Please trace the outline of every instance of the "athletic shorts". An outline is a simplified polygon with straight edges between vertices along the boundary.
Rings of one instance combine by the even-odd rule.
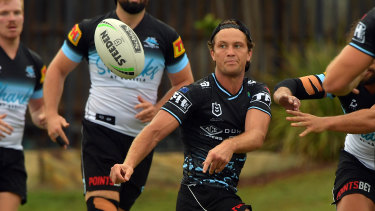
[[[27,175],[24,162],[24,153],[22,150],[18,150],[7,148],[0,147],[0,192],[11,192],[16,194],[21,197],[21,204],[26,204],[26,195],[27,189],[26,185]]]
[[[129,181],[121,184],[114,185],[109,176],[111,168],[114,164],[123,163],[132,142],[134,138],[115,131],[87,120],[83,120],[83,127],[82,131],[83,135],[82,142],[82,167],[84,187],[84,191],[107,190],[112,190],[120,192],[120,209],[129,210],[141,193],[146,182],[152,161],[153,151],[134,169],[134,173]]]
[[[232,192],[221,188],[206,186],[208,185],[187,185],[181,184],[178,194],[176,207],[176,211],[243,211],[247,208],[250,210],[252,210],[250,205],[245,205],[239,196]]]
[[[345,196],[351,194],[358,193],[363,195],[370,199],[375,203],[375,171],[367,168],[354,156],[346,151],[342,150],[340,154],[338,168],[336,172],[336,177],[334,185],[333,194],[334,200],[333,204],[337,203]]]

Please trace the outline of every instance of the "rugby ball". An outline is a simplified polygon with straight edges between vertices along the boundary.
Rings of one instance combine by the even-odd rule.
[[[106,67],[110,70],[116,75],[122,78],[132,79],[138,76],[143,70],[145,61],[143,48],[141,43],[138,37],[132,29],[127,25],[121,21],[116,19],[103,19],[97,26],[95,30],[94,40],[96,49],[99,56],[103,62]]]

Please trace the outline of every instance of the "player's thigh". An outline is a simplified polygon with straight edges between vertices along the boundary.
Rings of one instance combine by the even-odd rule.
[[[19,195],[9,192],[0,192],[0,210],[3,211],[17,211],[19,206],[21,203],[21,198]]]
[[[365,196],[361,194],[357,193],[353,194],[350,194],[343,197],[337,204],[337,211],[359,211],[357,210],[366,211],[375,211],[375,205],[373,201]]]
[[[90,191],[86,192],[85,199],[86,200],[87,200],[91,197],[101,197],[116,200],[118,203],[120,198],[119,196],[119,192],[118,191],[108,190],[96,190],[94,191]]]

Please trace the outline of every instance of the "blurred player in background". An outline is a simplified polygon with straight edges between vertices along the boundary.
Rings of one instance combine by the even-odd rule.
[[[264,84],[245,78],[245,72],[249,67],[254,45],[248,29],[240,21],[231,19],[221,22],[213,32],[208,44],[211,56],[216,65],[214,73],[188,86],[182,88],[174,94],[172,98],[166,103],[151,122],[135,139],[123,164],[115,164],[111,170],[111,179],[116,183],[128,182],[136,176],[133,172],[136,167],[153,149],[160,141],[180,125],[182,129],[182,140],[184,144],[184,153],[183,176],[176,205],[177,211],[219,210],[228,211],[232,210],[243,211],[251,211],[251,206],[244,203],[236,193],[240,174],[246,160],[246,153],[253,151],[261,147],[266,136],[271,116],[270,104],[271,100],[268,88]]]
[[[135,171],[135,175],[130,182],[120,185],[116,185],[111,182],[109,176],[109,170],[115,164],[123,161],[134,138],[141,130],[155,115],[160,108],[172,95],[178,88],[193,82],[193,78],[190,66],[181,38],[174,29],[149,14],[145,10],[149,0],[117,0],[115,10],[91,19],[84,20],[73,27],[69,33],[63,45],[51,63],[49,67],[44,90],[48,131],[50,138],[55,141],[57,137],[62,138],[67,146],[69,142],[62,129],[69,125],[63,117],[58,114],[58,106],[62,95],[65,78],[85,58],[88,62],[91,82],[90,93],[86,104],[82,133],[82,168],[86,202],[88,210],[118,210],[129,210],[144,188],[152,160],[152,153],[146,158],[142,162]],[[102,19],[112,18],[121,20],[133,29],[142,43],[145,53],[145,66],[143,71],[137,78],[130,80],[124,79],[115,75],[106,68],[97,53],[94,44],[94,33],[97,25]],[[164,70],[166,69],[172,88],[157,102],[157,92]]]
[[[288,113],[294,115],[294,117],[287,117],[287,120],[293,121],[292,126],[299,127],[307,127],[299,136],[304,136],[311,132],[321,132],[327,130],[343,132],[348,133],[345,140],[345,148],[340,152],[339,162],[334,185],[333,194],[334,202],[337,206],[338,211],[352,210],[371,211],[375,211],[375,189],[371,188],[375,186],[375,132],[366,130],[362,123],[354,121],[351,114],[360,112],[364,109],[368,109],[375,106],[375,61],[366,71],[361,83],[356,88],[356,93],[350,93],[344,96],[338,97],[345,114],[336,116],[319,117],[298,111],[301,104],[300,100],[309,99],[321,99],[327,97],[335,97],[323,89],[322,85],[325,79],[325,74],[311,75],[298,78],[287,79],[277,84],[275,88],[274,97],[274,101],[284,107]],[[363,119],[360,121],[371,122],[370,120]]]
[[[26,203],[26,186],[27,174],[25,168],[23,147],[22,142],[24,130],[26,111],[28,107],[33,123],[38,127],[43,128],[45,124],[45,120],[43,110],[43,94],[42,87],[46,68],[41,59],[36,53],[29,49],[21,43],[20,38],[23,29],[24,17],[24,4],[23,0],[0,0],[0,211],[13,211],[18,210],[19,205]]]

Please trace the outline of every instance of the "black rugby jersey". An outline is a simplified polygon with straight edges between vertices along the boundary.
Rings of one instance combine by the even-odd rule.
[[[41,59],[36,53],[27,48],[21,43],[20,44],[16,56],[14,59],[9,58],[2,48],[0,48],[0,114],[7,114],[5,121],[13,127],[14,127],[14,132],[10,135],[5,134],[6,138],[1,138],[0,145],[2,147],[12,148],[20,150],[22,149],[22,145],[21,145],[23,134],[25,119],[25,115],[28,103],[31,98],[37,99],[43,97],[42,87],[44,79],[46,68]]]
[[[366,14],[365,14],[357,25],[352,39],[350,43],[348,44],[367,54],[373,57],[375,57],[375,8],[373,8]]]
[[[161,108],[171,114],[180,122],[182,129],[182,138],[184,145],[184,152],[185,158],[182,184],[202,184],[220,187],[236,192],[240,173],[246,160],[246,154],[234,154],[231,160],[227,165],[222,172],[211,175],[202,173],[202,163],[205,159],[209,151],[226,139],[230,137],[236,136],[244,132],[246,114],[249,109],[258,109],[270,115],[271,115],[270,105],[271,101],[269,90],[265,85],[245,78],[243,82],[241,90],[235,95],[231,94],[222,87],[216,79],[214,73],[188,86],[182,88],[174,94],[171,99]]]

